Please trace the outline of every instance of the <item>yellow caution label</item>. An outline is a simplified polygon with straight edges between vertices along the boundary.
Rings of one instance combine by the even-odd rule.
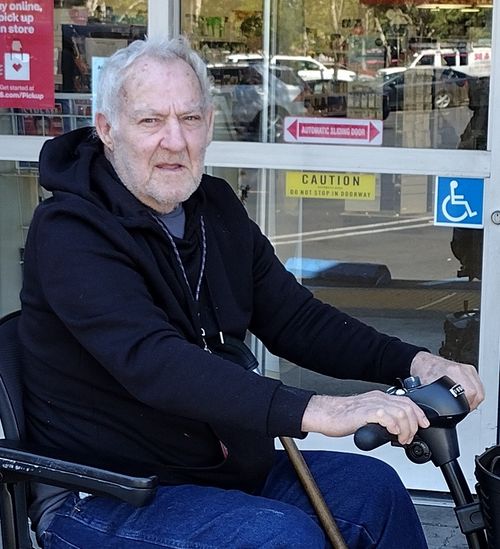
[[[298,172],[294,171],[286,173],[286,187],[285,194],[287,197],[304,198],[320,198],[346,200],[375,200],[376,176],[372,174],[338,173],[324,172]]]

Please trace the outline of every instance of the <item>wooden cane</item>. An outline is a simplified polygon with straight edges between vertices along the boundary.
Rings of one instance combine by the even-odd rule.
[[[348,549],[348,548],[329,509],[326,504],[322,495],[304,459],[294,440],[289,437],[281,436],[279,439],[285,450],[305,490],[331,544],[334,549]]]

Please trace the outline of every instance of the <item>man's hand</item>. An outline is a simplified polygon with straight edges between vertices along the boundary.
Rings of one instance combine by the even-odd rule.
[[[372,391],[358,395],[343,397],[316,395],[311,398],[302,418],[302,431],[307,432],[317,432],[330,436],[338,437],[353,434],[359,428],[369,423],[377,423],[383,426],[392,434],[397,435],[398,441],[402,444],[410,443],[419,427],[429,427],[429,422],[424,413],[409,397],[390,395],[380,391]]]
[[[445,375],[463,387],[471,409],[474,410],[484,399],[484,388],[475,367],[471,365],[454,362],[427,352],[419,352],[414,358],[411,365],[410,373],[414,376],[418,376],[423,384],[428,384]]]

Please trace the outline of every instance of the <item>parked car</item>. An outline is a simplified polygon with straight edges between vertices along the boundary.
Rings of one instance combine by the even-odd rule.
[[[277,65],[285,65],[294,69],[301,78],[306,81],[328,80],[332,79],[338,81],[344,81],[348,82],[356,79],[356,72],[342,67],[337,67],[329,68],[317,60],[309,56],[297,56],[277,55],[273,57],[273,62]]]
[[[432,72],[430,93],[431,108],[441,109],[468,104],[468,85],[470,76],[450,68],[415,67],[404,71],[390,73],[382,75],[381,87],[384,98],[384,106],[387,111],[395,111],[412,109],[414,105],[409,104],[408,97],[418,97],[418,87],[426,87],[425,78],[418,79],[419,72],[423,76],[423,69],[428,76],[430,69]]]
[[[269,65],[268,90],[264,89],[266,67],[260,63],[252,63],[248,64],[238,63],[236,64],[218,64],[208,65],[208,70],[213,82],[213,93],[220,108],[216,114],[216,123],[215,132],[222,131],[221,124],[227,129],[228,123],[234,131],[234,139],[251,140],[260,140],[264,134],[271,141],[279,141],[283,139],[285,117],[291,115],[299,116],[305,114],[306,110],[304,101],[309,91],[308,85],[296,75],[294,71],[288,67]],[[267,111],[267,125],[264,131],[262,127],[265,107]],[[265,106],[266,90],[268,102]]]
[[[304,81],[333,80],[346,82],[355,80],[357,76],[355,71],[350,70],[344,67],[333,67],[329,68],[319,61],[310,56],[273,55],[270,60],[270,64],[278,66],[287,66],[293,69]],[[234,54],[227,57],[228,61],[234,63],[241,63],[262,62],[263,56],[259,54]]]

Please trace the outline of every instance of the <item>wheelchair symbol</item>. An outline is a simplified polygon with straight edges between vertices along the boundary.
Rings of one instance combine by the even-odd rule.
[[[446,219],[452,222],[459,222],[463,221],[469,217],[471,218],[476,216],[478,212],[472,210],[468,202],[462,194],[455,194],[459,184],[455,179],[450,182],[450,194],[446,196],[442,203],[442,212]],[[448,210],[448,206],[461,206],[465,209],[462,214],[457,216],[452,215]]]

